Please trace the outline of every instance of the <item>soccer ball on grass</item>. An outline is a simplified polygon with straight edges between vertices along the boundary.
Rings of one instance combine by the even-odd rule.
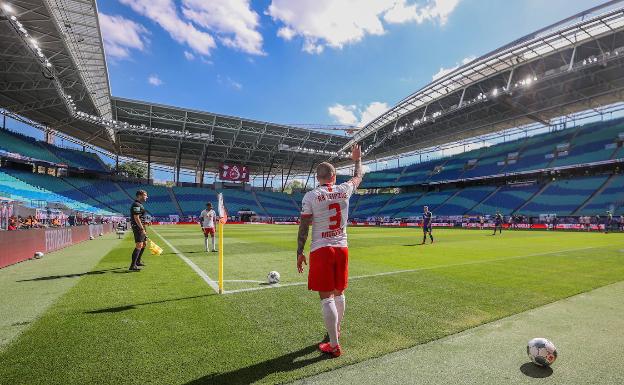
[[[557,351],[555,346],[552,342],[545,338],[534,338],[528,342],[527,347],[527,353],[530,360],[535,364],[540,366],[549,367],[556,360],[557,356]]]
[[[271,271],[268,275],[267,277],[269,285],[270,284],[275,284],[279,283],[280,279],[280,274],[276,271]]]

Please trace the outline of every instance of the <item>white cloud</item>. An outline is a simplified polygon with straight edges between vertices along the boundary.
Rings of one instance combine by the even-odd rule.
[[[447,68],[441,67],[437,73],[432,76],[432,80],[436,80],[452,72],[457,69],[461,66],[467,64],[472,61],[477,57],[473,56],[469,56],[471,57],[464,58],[461,62],[461,64],[458,64],[450,68]]]
[[[415,22],[419,24],[425,21],[437,21],[442,25],[446,24],[448,17],[454,10],[458,4],[460,0],[437,0],[431,1],[423,5],[417,3],[407,4],[407,0],[397,0],[392,8],[384,14],[384,20],[390,23],[398,23]]]
[[[356,105],[344,105],[337,103],[334,105],[329,107],[328,110],[329,115],[335,119],[338,123],[346,125],[354,126],[358,123],[358,119],[356,115],[357,109]]]
[[[128,58],[131,50],[143,51],[148,41],[147,36],[149,32],[145,27],[133,21],[117,15],[108,15],[100,12],[99,19],[104,46],[106,55],[115,58],[121,59]]]
[[[265,55],[262,48],[263,40],[262,35],[258,32],[259,22],[259,15],[251,8],[249,0],[182,0],[183,7],[182,12],[185,17],[197,25],[212,31],[216,34],[223,45],[251,54],[258,55]]]
[[[275,20],[285,25],[279,29],[278,35],[286,40],[290,40],[295,36],[301,36],[304,40],[304,50],[311,53],[320,53],[326,45],[335,48],[341,48],[346,44],[358,42],[367,34],[380,35],[385,32],[381,21],[378,15],[388,9],[391,0],[370,0],[366,1],[350,0],[337,1],[301,0],[294,1],[286,0],[273,0],[266,12]]]
[[[191,23],[180,18],[173,0],[120,0],[120,2],[131,7],[136,12],[141,14],[157,23],[170,34],[172,38],[180,43],[188,45],[194,51],[202,55],[209,55],[211,50],[217,46],[214,39],[209,33],[199,30]]]
[[[328,110],[329,115],[337,122],[341,124],[358,127],[363,127],[371,121],[389,109],[388,104],[383,102],[372,102],[363,109],[359,108],[355,105],[344,105],[337,103],[329,107]]]
[[[388,104],[384,102],[373,102],[367,106],[361,113],[361,115],[359,127],[362,127],[369,123],[374,119],[382,114],[388,110],[389,108]]]
[[[153,74],[148,77],[148,83],[154,86],[159,86],[163,84],[163,82],[158,76],[158,75]]]
[[[195,56],[192,53],[188,51],[184,51],[184,56],[187,60],[191,61],[194,60]]]
[[[227,86],[233,89],[238,91],[242,89],[244,87],[241,83],[234,80],[228,76],[224,77],[220,76],[222,75],[217,75],[217,80],[219,84],[222,84]]]
[[[278,29],[277,35],[288,42],[298,35],[303,39],[302,49],[306,52],[317,54],[322,52],[325,46],[339,49],[346,45],[360,42],[366,35],[381,35],[385,33],[384,22],[388,24],[400,24],[410,22],[421,23],[427,21],[438,22],[442,25],[446,23],[450,14],[456,7],[460,0],[424,0],[409,3],[405,0],[343,0],[339,1],[319,0],[272,0],[266,12],[275,21],[283,25]]]
[[[280,37],[287,41],[291,40],[295,37],[297,33],[292,29],[288,27],[282,27],[278,30],[277,34],[279,38]]]

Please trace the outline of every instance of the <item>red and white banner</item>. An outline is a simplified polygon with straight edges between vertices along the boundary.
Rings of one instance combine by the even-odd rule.
[[[587,230],[589,225],[589,229],[594,231],[599,230],[604,230],[604,225],[600,224],[601,225],[593,224],[588,225],[584,224],[557,224],[555,229],[562,229],[583,230]],[[552,228],[552,225],[549,226]]]
[[[236,181],[249,182],[249,170],[247,166],[237,165],[221,164],[219,167],[219,179],[229,181]]]
[[[101,234],[108,233],[113,230],[113,224],[102,224],[98,225],[88,225],[72,227],[48,228],[12,231],[0,231],[0,268],[32,258],[35,252],[41,252],[48,253],[87,240],[91,237],[96,238]]]

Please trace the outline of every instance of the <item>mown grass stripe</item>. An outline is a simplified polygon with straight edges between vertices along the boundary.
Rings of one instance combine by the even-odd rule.
[[[167,246],[198,274],[213,290],[218,293],[219,289],[218,284],[207,275],[207,273],[202,270],[185,255],[174,246],[165,238],[161,235],[155,229],[151,229],[159,238],[163,240]]]

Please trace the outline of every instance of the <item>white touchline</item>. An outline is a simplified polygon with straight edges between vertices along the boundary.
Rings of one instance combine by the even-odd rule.
[[[171,249],[175,253],[195,271],[214,291],[218,293],[219,289],[218,284],[213,280],[202,270],[187,257],[175,247],[165,238],[161,235],[153,228],[152,229]]]
[[[450,267],[479,264],[508,260],[518,259],[545,255],[549,255],[574,251],[578,251],[591,249],[604,248],[605,246],[600,247],[587,247],[554,251],[550,252],[538,253],[516,256],[477,261],[473,261],[453,264],[439,265],[419,268],[385,272],[349,277],[349,280],[356,280],[365,278],[369,278],[415,272]],[[224,294],[231,294],[244,292],[280,288],[294,286],[299,286],[306,285],[308,282],[293,282],[291,283],[248,288],[225,291]]]

